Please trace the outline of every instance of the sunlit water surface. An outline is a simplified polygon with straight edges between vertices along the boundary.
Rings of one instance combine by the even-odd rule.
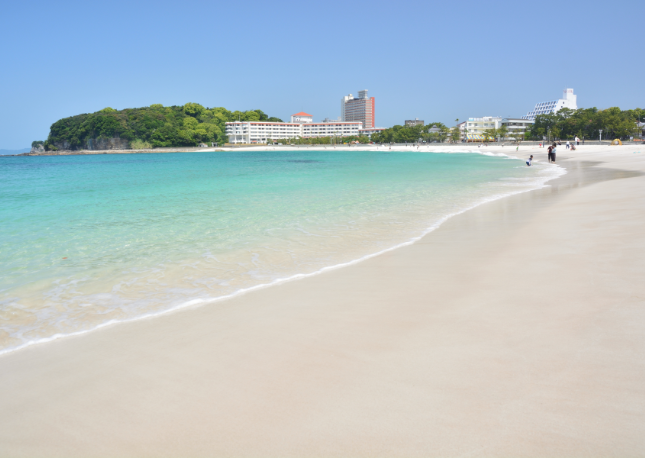
[[[268,152],[235,152],[27,157],[1,158],[0,166],[0,353],[62,335],[90,330],[110,322],[128,320],[230,295],[245,289],[351,262],[418,238],[451,215],[488,200],[541,187],[545,181],[561,172],[556,167],[538,163],[529,169],[522,160],[476,154],[314,151],[272,151]]]

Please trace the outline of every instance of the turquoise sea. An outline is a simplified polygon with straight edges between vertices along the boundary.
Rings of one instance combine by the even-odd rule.
[[[61,336],[87,331],[115,322],[129,320],[196,305],[217,306],[216,300],[258,286],[318,273],[323,269],[341,266],[418,239],[451,216],[488,200],[537,188],[560,173],[558,167],[538,163],[529,168],[519,159],[470,153],[444,153],[341,151],[274,151],[155,154],[121,154],[0,158],[0,353]]]

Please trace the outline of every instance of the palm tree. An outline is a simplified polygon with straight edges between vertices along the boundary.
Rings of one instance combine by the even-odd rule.
[[[502,126],[498,129],[497,130],[497,134],[500,138],[502,141],[508,134],[508,129],[506,125],[500,125]]]
[[[491,129],[486,129],[483,133],[485,137],[486,141],[486,142],[491,139],[493,140],[496,138],[498,130],[494,128],[489,128]]]

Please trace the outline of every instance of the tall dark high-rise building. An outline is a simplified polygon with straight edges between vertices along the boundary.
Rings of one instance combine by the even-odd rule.
[[[363,122],[363,128],[375,128],[375,97],[368,97],[368,90],[363,90],[358,92],[359,96],[356,98],[351,94],[342,98],[341,103],[341,120],[344,122]]]

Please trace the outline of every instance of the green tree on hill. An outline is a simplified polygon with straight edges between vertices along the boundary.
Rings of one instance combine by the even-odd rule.
[[[186,103],[183,108],[186,115],[193,117],[198,117],[204,112],[205,108],[199,104],[195,103]]]
[[[154,104],[148,107],[118,110],[108,107],[94,113],[78,115],[56,121],[51,127],[50,134],[44,146],[48,149],[79,149],[84,148],[91,149],[97,141],[117,138],[127,142],[139,141],[157,147],[196,146],[202,143],[216,142],[221,144],[227,142],[225,126],[226,122],[238,120],[247,121],[262,121],[283,122],[278,118],[270,118],[261,110],[238,111],[232,112],[222,107],[208,108],[193,102],[180,106],[165,107],[160,104]]]

